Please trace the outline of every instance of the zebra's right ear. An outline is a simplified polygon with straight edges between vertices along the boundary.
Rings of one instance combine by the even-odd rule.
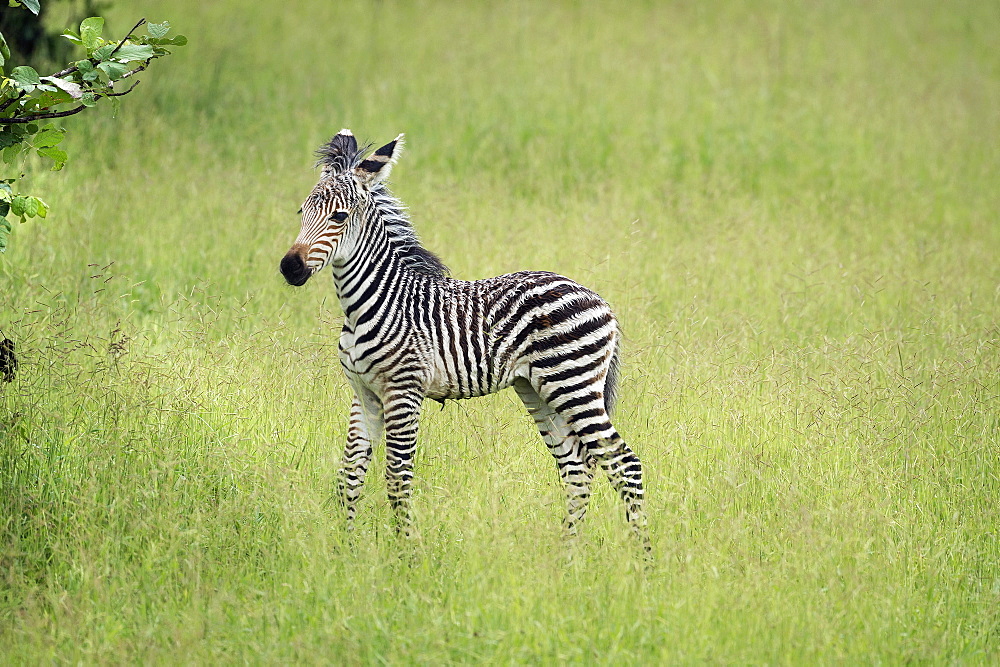
[[[322,174],[325,178],[331,174],[345,171],[358,153],[358,143],[351,130],[344,128],[328,142],[319,148],[316,152],[318,163],[323,166]]]
[[[355,167],[354,172],[363,185],[370,187],[386,179],[401,153],[403,145],[403,134],[400,134],[392,141],[376,150],[373,154],[361,162]]]

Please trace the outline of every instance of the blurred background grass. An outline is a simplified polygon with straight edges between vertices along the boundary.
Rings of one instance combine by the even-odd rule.
[[[0,607],[0,646],[27,661],[245,660],[358,661],[708,661],[737,662],[995,660],[1000,593],[996,529],[1000,163],[1000,16],[990,3],[693,2],[411,3],[386,1],[323,3],[115,3],[109,29],[121,35],[141,16],[170,23],[191,42],[152,70],[114,119],[107,112],[66,120],[73,163],[61,174],[31,171],[25,185],[53,206],[49,220],[18,227],[1,262],[0,329],[18,343],[22,372],[0,395],[4,520],[0,553],[7,580]],[[559,271],[600,290],[616,308],[627,335],[619,426],[647,464],[656,564],[644,570],[606,484],[600,484],[573,564],[557,538],[563,501],[551,460],[511,395],[426,410],[417,474],[418,544],[404,546],[392,539],[377,457],[355,540],[347,542],[329,492],[346,425],[348,393],[335,358],[339,307],[328,282],[293,291],[276,271],[298,228],[296,210],[316,179],[311,151],[343,126],[376,143],[406,132],[407,150],[392,178],[423,239],[464,279],[529,268]]]

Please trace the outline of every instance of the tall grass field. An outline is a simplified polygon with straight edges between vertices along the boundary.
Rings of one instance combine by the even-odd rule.
[[[5,663],[657,664],[995,663],[1000,657],[1000,12],[988,2],[588,2],[217,2],[119,2],[107,11],[109,31],[122,36],[139,17],[169,22],[191,42],[151,68],[115,118],[108,109],[63,120],[74,161],[58,174],[28,162],[23,187],[52,207],[49,219],[17,226],[0,264],[0,333],[17,343],[18,374],[0,387],[0,656]],[[602,477],[576,543],[561,538],[564,498],[554,463],[514,393],[424,407],[415,470],[416,539],[396,538],[383,480],[384,450],[377,447],[354,533],[348,535],[333,489],[346,433],[350,393],[336,357],[341,311],[328,272],[298,290],[285,284],[277,264],[298,233],[297,209],[318,178],[312,151],[344,126],[379,146],[405,131],[408,145],[391,178],[424,243],[465,280],[529,268],[557,271],[597,290],[613,305],[626,336],[616,425],[644,462],[653,557],[644,559],[625,522],[622,504]]]

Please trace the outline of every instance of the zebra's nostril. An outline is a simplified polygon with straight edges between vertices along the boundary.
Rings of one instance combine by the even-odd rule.
[[[299,253],[294,251],[289,251],[282,259],[280,263],[280,271],[288,283],[295,286],[301,286],[307,281],[311,273]]]

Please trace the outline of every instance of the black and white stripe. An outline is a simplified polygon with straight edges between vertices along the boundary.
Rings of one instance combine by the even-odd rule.
[[[314,273],[330,264],[345,318],[340,340],[340,359],[354,391],[347,445],[340,472],[341,491],[351,522],[371,458],[372,444],[385,433],[388,493],[403,533],[410,534],[412,523],[409,501],[419,413],[425,397],[438,400],[478,397],[512,386],[528,410],[556,461],[567,495],[566,531],[573,535],[585,513],[595,468],[600,465],[624,500],[628,521],[648,550],[641,464],[609,420],[615,397],[620,330],[610,307],[599,295],[565,277],[547,272],[526,271],[477,281],[453,280],[439,259],[421,246],[403,207],[389,192],[383,182],[400,154],[402,136],[369,154],[345,129],[317,151],[323,176],[303,205],[301,233],[280,264],[287,282],[301,286]]]

